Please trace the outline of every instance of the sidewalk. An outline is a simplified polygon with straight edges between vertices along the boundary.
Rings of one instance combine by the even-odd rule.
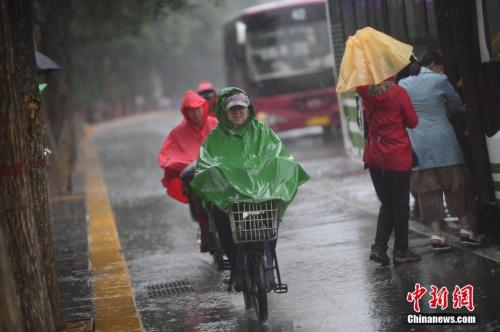
[[[125,330],[130,331],[142,331],[125,264],[122,257],[111,208],[96,156],[91,141],[91,134],[86,134],[78,154],[77,168],[72,177],[72,192],[66,195],[50,197],[51,219],[53,227],[56,271],[59,284],[61,303],[64,319],[65,332],[109,331]]]
[[[83,164],[80,159],[77,163],[77,168],[72,177],[72,191],[65,196],[50,196],[50,209],[54,237],[55,258],[56,270],[58,277],[61,302],[65,324],[65,331],[93,331],[93,320],[94,314],[91,289],[91,278],[89,262],[88,239],[87,229],[88,225],[85,205]]]
[[[380,204],[377,198],[368,172],[363,169],[361,164],[349,159],[340,163],[339,169],[354,169],[355,177],[346,176],[341,179],[336,179],[335,186],[331,186],[327,192],[335,200],[342,200],[344,204],[350,205],[369,214],[373,215],[375,219],[378,215]],[[445,219],[446,227],[443,231],[448,238],[457,249],[461,249],[474,254],[494,261],[500,263],[500,248],[493,246],[472,249],[459,246],[459,230],[458,219],[450,217]],[[428,237],[430,246],[431,229],[420,221],[410,220],[410,230]],[[316,161],[312,168],[322,168],[321,163],[329,163],[333,169],[335,161],[329,160]],[[411,198],[411,205],[413,205],[413,198]]]

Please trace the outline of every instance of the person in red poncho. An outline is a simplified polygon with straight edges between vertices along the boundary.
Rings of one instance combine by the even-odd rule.
[[[181,177],[181,173],[190,163],[198,158],[199,150],[201,145],[212,130],[218,123],[217,119],[209,115],[209,107],[208,102],[194,91],[188,90],[185,94],[182,102],[181,109],[184,119],[169,133],[162,146],[159,154],[158,161],[159,166],[164,169],[164,176],[161,181],[168,195],[181,202],[188,204],[189,200],[184,192]],[[196,218],[200,225],[201,239],[201,245],[200,249],[203,253],[207,251],[207,221],[202,214],[197,214]],[[197,211],[203,207],[194,207]]]
[[[215,89],[213,84],[211,82],[204,80],[202,80],[199,84],[197,89],[197,93],[209,102],[209,115],[216,117],[215,116],[214,108],[217,98],[217,93]]]

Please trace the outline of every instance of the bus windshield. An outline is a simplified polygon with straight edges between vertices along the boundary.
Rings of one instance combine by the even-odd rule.
[[[330,46],[326,20],[318,20],[292,24],[288,25],[275,26],[269,29],[261,29],[254,31],[251,30],[247,31],[248,41],[246,51],[246,55],[251,78],[254,81],[283,78],[319,72],[333,67],[333,57]]]

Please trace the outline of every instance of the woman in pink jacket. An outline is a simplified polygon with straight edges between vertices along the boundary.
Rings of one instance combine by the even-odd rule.
[[[181,107],[181,112],[183,116],[183,120],[168,134],[161,148],[158,158],[158,164],[164,171],[164,176],[161,182],[166,189],[168,195],[177,200],[183,203],[190,203],[192,211],[197,211],[196,216],[197,221],[200,227],[201,241],[200,251],[204,252],[208,251],[207,237],[208,229],[208,217],[202,206],[200,201],[191,195],[187,196],[183,189],[183,184],[181,178],[181,173],[190,163],[198,158],[200,147],[212,130],[218,123],[217,119],[209,115],[209,106],[206,100],[193,91],[190,90],[185,93]]]

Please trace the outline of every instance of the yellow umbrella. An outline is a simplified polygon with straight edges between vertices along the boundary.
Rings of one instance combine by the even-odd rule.
[[[409,59],[414,48],[372,28],[368,27],[357,31],[355,35],[348,38],[340,69],[337,87],[337,92],[345,92],[354,90],[358,86],[377,84],[390,77],[393,76],[410,63]]]

